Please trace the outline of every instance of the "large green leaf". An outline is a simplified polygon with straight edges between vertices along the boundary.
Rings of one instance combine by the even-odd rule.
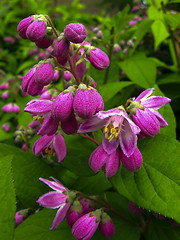
[[[51,231],[49,229],[52,223],[54,218],[57,211],[56,209],[50,209],[52,210],[47,209],[43,209],[43,210],[33,215],[28,218],[20,225],[19,225],[15,231],[15,239],[13,240],[42,240],[40,239],[47,240],[63,240],[67,239],[70,240],[75,238],[72,236],[70,227],[67,225],[66,221],[63,221],[59,226],[59,227]]]
[[[0,147],[1,151],[0,152],[0,157],[5,156],[11,154],[13,155],[12,166],[11,165],[14,178],[14,183],[16,190],[16,194],[18,198],[18,200],[22,203],[24,208],[32,207],[36,205],[36,202],[39,197],[40,196],[44,193],[48,191],[48,187],[46,187],[46,185],[39,181],[39,177],[48,178],[51,176],[55,177],[57,176],[56,171],[56,170],[53,171],[52,167],[48,166],[43,160],[41,160],[34,155],[23,151],[22,150],[12,146],[5,144],[0,143]]]
[[[151,139],[146,139],[139,141],[139,147],[143,157],[143,164],[140,170],[134,173],[127,171],[123,166],[119,171],[112,179],[112,183],[119,193],[123,195],[136,204],[150,211],[153,211],[172,218],[179,222],[180,222],[180,170],[179,166],[180,146],[179,142],[167,136],[160,134]]]
[[[0,202],[0,238],[4,240],[9,240],[13,239],[14,231],[15,220],[16,202],[15,191],[13,182],[12,169],[12,155],[7,155],[9,156],[2,157],[0,161],[0,191],[1,195]]]
[[[106,102],[109,100],[115,95],[122,89],[128,86],[133,84],[132,82],[124,81],[120,82],[108,83],[104,85],[101,85],[99,88],[99,92],[101,95],[105,103]]]
[[[159,20],[155,20],[151,27],[152,29],[153,34],[155,41],[155,49],[157,49],[160,44],[161,43],[169,36],[169,32],[167,31],[166,27],[163,22],[164,21]]]
[[[148,88],[154,86],[156,77],[156,65],[154,61],[148,58],[142,53],[138,53],[138,54],[126,59],[122,62],[119,63],[119,65],[129,78],[131,80],[138,85],[144,88]]]
[[[173,30],[180,26],[180,15],[178,14],[167,14],[163,16],[165,17],[164,18],[167,24],[170,25]]]

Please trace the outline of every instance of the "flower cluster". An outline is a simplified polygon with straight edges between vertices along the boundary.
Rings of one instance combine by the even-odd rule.
[[[39,205],[47,208],[54,209],[58,209],[57,213],[51,226],[50,229],[51,230],[55,229],[64,219],[67,215],[67,221],[70,227],[72,227],[72,233],[76,239],[87,240],[91,238],[97,229],[100,224],[100,229],[102,233],[105,237],[112,237],[115,232],[115,226],[110,216],[101,209],[95,209],[95,205],[93,202],[93,198],[87,197],[87,199],[83,198],[79,201],[79,197],[83,197],[81,195],[77,198],[78,192],[70,190],[66,188],[57,180],[51,177],[52,181],[41,178],[39,179],[42,181],[55,191],[49,192],[41,196],[38,200]]]

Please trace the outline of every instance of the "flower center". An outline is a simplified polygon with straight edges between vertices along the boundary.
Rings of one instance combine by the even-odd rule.
[[[109,141],[109,142],[118,138],[119,137],[120,127],[116,127],[114,128],[113,124],[109,124],[108,127],[104,127],[103,130],[104,135],[105,133],[105,139],[108,139]]]
[[[56,156],[56,154],[55,150],[52,145],[51,143],[45,150],[45,153],[51,155]]]

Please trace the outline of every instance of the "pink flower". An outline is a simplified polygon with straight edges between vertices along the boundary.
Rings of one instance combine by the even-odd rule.
[[[43,195],[38,199],[37,203],[39,203],[39,205],[44,207],[47,208],[54,209],[59,208],[56,215],[54,220],[50,228],[50,230],[52,230],[56,228],[64,219],[68,210],[71,205],[71,203],[73,200],[75,196],[75,193],[71,191],[70,191],[62,185],[59,181],[54,178],[50,178],[54,180],[53,181],[45,180],[47,179],[40,178],[38,179],[42,181],[55,191],[51,191]]]
[[[100,224],[100,229],[102,233],[105,237],[112,237],[114,235],[115,231],[115,227],[114,223],[110,217],[109,215],[104,212],[102,215],[102,220]]]
[[[69,209],[67,213],[67,221],[70,227],[74,226],[73,225],[83,214],[84,213],[83,208],[81,204],[78,200],[75,200]]]
[[[63,58],[67,58],[67,57],[69,53],[70,43],[67,39],[63,38],[61,36],[56,40],[54,48],[54,55],[57,57]]]
[[[89,240],[93,236],[99,225],[100,221],[101,214],[101,210],[97,209],[99,210],[97,210],[93,212],[88,213],[85,215],[79,218],[74,224],[72,228],[72,233],[77,240]]]
[[[59,133],[60,134],[49,136],[45,135],[38,139],[34,144],[32,149],[34,154],[37,155],[41,153],[42,153],[43,156],[47,154],[55,156],[57,156],[58,162],[62,162],[65,159],[66,155],[66,151],[67,153],[65,142],[63,136]]]
[[[50,136],[56,133],[57,130],[59,125],[59,121],[58,120],[53,118],[51,111],[53,103],[53,102],[49,100],[37,99],[33,99],[27,104],[25,109],[23,110],[32,114],[34,115],[32,116],[37,116],[37,118],[42,125],[41,126],[38,132],[39,135],[46,135]]]
[[[87,33],[86,29],[85,29],[84,25],[83,25],[79,23],[71,23],[67,25],[64,30],[65,37],[71,42],[75,43],[79,43],[83,42],[86,37]]]
[[[128,207],[129,207],[130,212],[132,212],[134,214],[139,214],[144,212],[144,210],[143,209],[138,207],[138,206],[133,203],[129,201]]]
[[[86,57],[92,65],[94,67],[99,70],[103,70],[107,68],[109,65],[109,58],[107,54],[105,53],[100,49],[96,47],[93,47],[96,49],[88,50],[86,56]]]
[[[35,42],[41,41],[45,35],[46,34],[47,26],[45,18],[38,18],[29,25],[26,31],[26,36],[30,41]]]
[[[30,16],[26,18],[25,18],[22,20],[20,22],[17,27],[17,31],[21,38],[22,37],[23,39],[27,39],[26,32],[27,29],[31,23],[34,18],[34,16]]]
[[[141,130],[141,136],[148,137],[152,137],[158,133],[159,133],[160,129],[160,127],[164,127],[168,125],[168,124],[164,118],[158,113],[157,109],[159,109],[170,102],[172,100],[166,97],[156,96],[149,97],[155,89],[151,88],[144,91],[136,98],[131,100],[132,101],[127,109],[129,110],[132,116],[132,120],[134,121],[136,125],[138,125]]]
[[[136,147],[133,153],[130,157],[127,157],[121,150],[120,158],[124,167],[129,171],[134,172],[138,170],[139,170],[139,169],[142,165],[143,159],[141,153],[137,147]]]
[[[107,111],[101,111],[97,113],[97,114],[86,120],[81,124],[79,128],[78,133],[88,132],[92,132],[97,130],[103,128],[102,143],[104,150],[109,154],[113,153],[117,148],[120,144],[122,150],[124,154],[128,157],[132,155],[137,145],[137,135],[140,131],[140,128],[134,124],[125,111],[119,108],[115,108]]]
[[[104,150],[102,144],[101,144],[94,150],[89,159],[89,164],[93,171],[96,173],[102,168],[105,168],[106,176],[108,178],[113,176],[118,171],[120,164],[120,152],[118,147],[113,153],[109,154]]]

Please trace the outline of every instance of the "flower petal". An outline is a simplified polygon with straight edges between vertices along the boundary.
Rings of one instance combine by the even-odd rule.
[[[39,115],[37,114],[43,115],[51,111],[51,109],[53,102],[52,102],[48,100],[41,100],[37,101],[33,101],[32,103],[28,104],[24,110],[26,112],[30,112],[28,113]]]
[[[113,108],[115,109],[111,109],[106,111],[100,111],[96,114],[98,118],[103,119],[105,119],[109,117],[117,115],[121,115],[121,114],[123,111],[117,108]]]
[[[161,128],[162,127],[168,126],[168,123],[167,122],[158,111],[151,109],[149,109],[156,117],[159,122]]]
[[[144,101],[147,97],[151,95],[155,89],[153,88],[149,88],[151,89],[148,89],[142,92],[135,100],[136,101],[140,101],[138,100]]]
[[[57,129],[58,129],[59,121],[53,118],[51,114],[50,114],[46,116],[38,132],[38,135],[46,135],[50,136],[56,133]]]
[[[57,213],[51,226],[50,229],[51,230],[55,229],[64,219],[69,208],[71,204],[72,203],[64,203],[57,212]]]
[[[113,153],[117,148],[119,144],[119,139],[117,138],[118,139],[114,139],[110,141],[107,139],[105,139],[105,134],[102,134],[102,145],[105,151],[109,154]]]
[[[54,209],[60,207],[64,202],[65,204],[66,198],[67,200],[67,195],[65,195],[62,193],[54,191],[50,191],[52,192],[49,192],[45,194],[40,197],[39,198],[37,202],[41,206],[48,208]]]
[[[134,151],[137,145],[137,137],[132,130],[130,125],[128,121],[126,120],[128,119],[124,119],[123,125],[124,123],[124,125],[121,132],[120,133],[120,138],[119,136],[121,148],[123,152],[127,157],[131,156],[131,155]]]
[[[102,119],[102,120],[100,119],[95,115],[91,117],[86,120],[81,124],[79,128],[78,133],[91,132],[95,131],[104,127],[106,124],[108,120],[109,119]]]
[[[162,107],[170,102],[171,102],[171,99],[170,99],[166,97],[157,96],[153,96],[143,101],[143,106],[147,107],[148,108],[158,109]]]
[[[66,189],[63,185],[63,184],[59,182],[59,181],[52,177],[49,177],[55,181],[46,180],[48,179],[39,178],[39,180],[43,182],[48,185],[48,186],[54,190],[59,191],[57,192],[61,192],[66,191]]]
[[[58,162],[60,162],[64,160],[66,156],[67,151],[66,149],[66,145],[63,137],[60,133],[56,135],[53,141],[53,146],[55,150],[57,156]]]
[[[89,164],[93,171],[96,173],[101,169],[106,162],[106,160],[108,157],[108,155],[104,150],[102,146],[102,144],[100,145],[94,150],[89,159]]]
[[[114,175],[115,175],[119,168],[120,164],[120,152],[118,147],[109,157],[107,160],[106,165],[106,177],[108,178],[113,176]]]
[[[129,123],[134,134],[136,134],[140,133],[141,129],[131,120],[127,114],[127,112],[126,114],[124,111],[123,116]]]
[[[33,148],[32,150],[35,155],[37,155],[49,146],[50,143],[54,137],[54,135],[50,136],[44,135],[44,136],[40,138],[34,143]]]

